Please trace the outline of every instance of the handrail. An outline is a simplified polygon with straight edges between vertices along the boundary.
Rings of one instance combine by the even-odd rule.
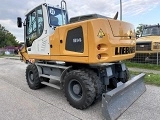
[[[64,19],[63,16],[64,18],[63,13],[63,8],[66,12],[65,16],[68,17],[67,5],[65,0],[62,0],[61,3],[61,7],[62,19],[62,25],[64,25]],[[64,6],[63,5],[65,5],[65,9]]]

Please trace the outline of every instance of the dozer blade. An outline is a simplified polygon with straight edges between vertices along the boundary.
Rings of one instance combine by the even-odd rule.
[[[145,75],[146,74],[142,73],[138,75],[132,78],[132,79],[116,88],[109,92],[105,93],[102,94],[102,113],[106,120],[114,120],[116,119],[132,105],[145,91],[146,89],[145,85],[143,81]]]

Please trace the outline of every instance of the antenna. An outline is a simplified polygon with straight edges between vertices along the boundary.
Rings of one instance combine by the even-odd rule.
[[[113,19],[117,20],[118,16],[118,12],[117,12],[114,17]]]

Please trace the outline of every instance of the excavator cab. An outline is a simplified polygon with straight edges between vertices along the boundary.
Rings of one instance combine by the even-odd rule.
[[[48,25],[53,26],[60,26],[68,23],[68,15],[66,3],[64,0],[62,0],[61,3],[61,7],[57,6],[51,6],[48,4],[44,3],[39,5],[33,9],[27,12],[26,15],[26,19],[27,21],[25,21],[23,25],[25,26],[27,23],[28,20],[29,23],[31,19],[32,21],[32,25],[36,26],[35,24],[38,20],[38,24],[44,21],[41,20],[45,19],[47,20],[48,18],[48,21],[45,22],[48,22]],[[22,27],[22,20],[19,16],[17,19],[17,25],[18,27]],[[45,7],[45,8],[43,7],[44,5]]]
[[[54,34],[55,30],[58,26],[60,26],[64,25],[68,23],[68,15],[66,3],[64,0],[62,0],[61,3],[61,7],[57,6],[52,6],[48,4],[44,3],[37,6],[35,8],[28,11],[25,16],[27,16],[26,17],[23,23],[24,29],[24,37],[26,50],[29,54],[33,54],[36,53],[42,55],[50,55],[50,51],[49,36],[52,34]],[[22,20],[19,16],[17,19],[17,25],[18,27],[22,27]],[[33,46],[38,46],[36,47]],[[40,46],[45,46],[43,47]]]

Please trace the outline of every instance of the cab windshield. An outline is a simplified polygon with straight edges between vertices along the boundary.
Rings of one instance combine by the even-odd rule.
[[[142,35],[142,37],[147,36],[160,36],[160,27],[156,26],[151,26],[153,27],[148,27],[144,28]]]
[[[68,22],[66,12],[64,9],[62,13],[61,10],[61,9],[56,8],[52,7],[48,7],[49,18],[49,22],[50,26],[61,26],[63,24],[67,24],[67,20]],[[62,14],[63,16],[63,23],[62,20]]]

